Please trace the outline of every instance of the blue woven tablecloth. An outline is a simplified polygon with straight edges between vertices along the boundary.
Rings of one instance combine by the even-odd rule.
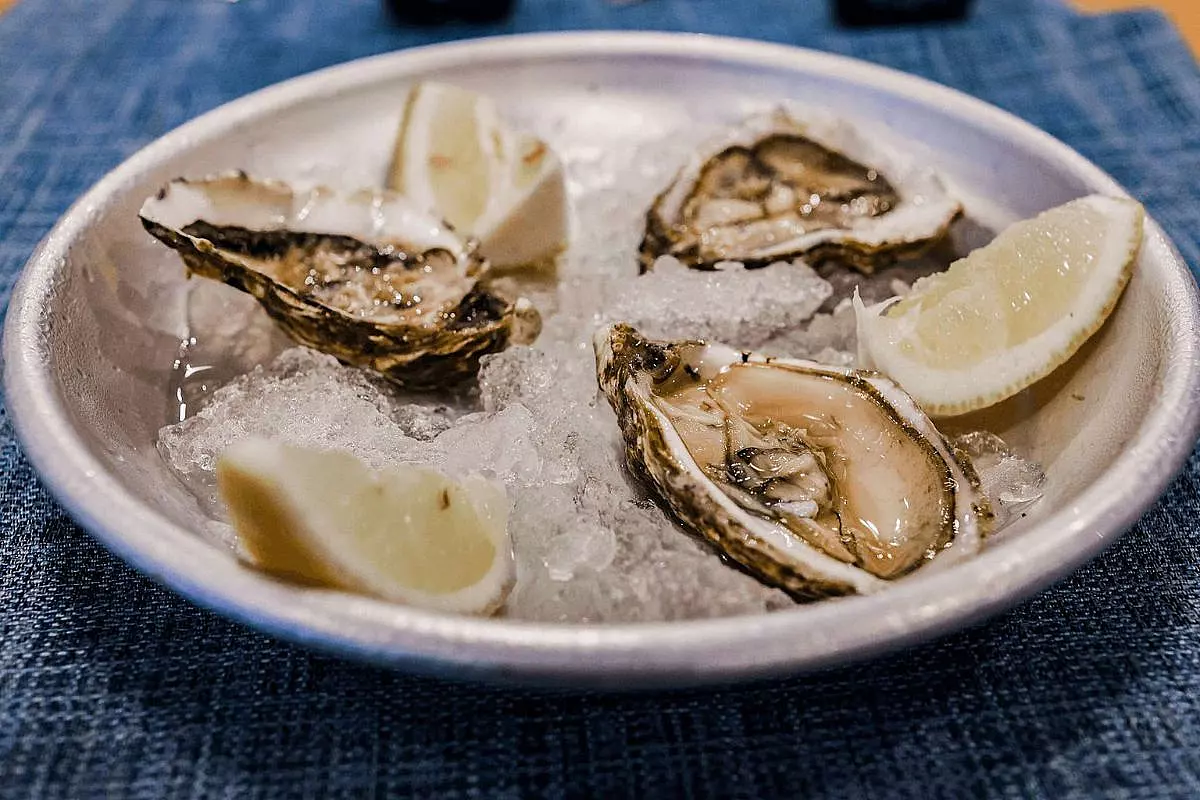
[[[1200,458],[1125,539],[1072,579],[986,626],[892,658],[818,676],[742,688],[632,697],[521,692],[414,679],[311,654],[199,610],[123,566],[72,524],[40,487],[4,420],[0,433],[0,798],[213,796],[236,797],[496,796],[697,797],[1200,797]],[[4,297],[36,242],[80,193],[137,148],[205,110],[267,84],[350,58],[448,38],[562,28],[657,28],[749,36],[839,51],[930,77],[1007,108],[1073,145],[1113,174],[1163,223],[1194,269],[1200,262],[1200,73],[1184,45],[1165,20],[1151,12],[1082,18],[1049,0],[980,0],[975,18],[965,25],[851,33],[834,29],[818,0],[652,0],[623,8],[598,0],[523,0],[507,24],[413,30],[389,26],[376,0],[23,0],[0,20],[0,289]]]

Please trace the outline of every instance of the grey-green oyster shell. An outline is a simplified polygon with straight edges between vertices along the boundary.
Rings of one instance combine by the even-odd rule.
[[[963,209],[935,173],[904,158],[890,149],[886,130],[859,131],[840,119],[792,104],[753,117],[701,146],[649,208],[639,255],[641,270],[649,270],[658,256],[671,255],[693,269],[712,269],[719,261],[739,261],[750,269],[801,257],[814,266],[827,262],[838,262],[868,273],[899,260],[920,256],[944,240]],[[705,197],[760,205],[762,216],[743,222],[702,223],[692,214]],[[748,235],[740,242],[738,231],[749,232],[765,221],[785,218],[794,221],[768,235]],[[782,206],[771,206],[770,195],[782,185],[794,190]]]
[[[626,464],[686,530],[707,540],[718,552],[765,583],[782,589],[801,602],[842,595],[874,593],[892,583],[799,543],[785,554],[755,533],[762,520],[749,514],[716,486],[683,445],[670,420],[648,400],[649,386],[674,379],[683,368],[682,352],[708,347],[702,342],[664,342],[647,339],[627,324],[614,324],[598,331],[594,342],[599,386],[616,413],[624,442]],[[953,492],[951,533],[937,541],[938,552],[927,563],[947,564],[978,551],[993,517],[970,462],[941,436],[913,403],[911,408],[893,408],[901,426],[905,417],[914,417],[911,433],[926,438],[946,467],[946,490]],[[885,384],[890,398],[903,391],[879,375],[797,361],[780,360],[749,353],[728,352],[732,361],[700,368],[717,370],[725,363],[785,364],[793,368],[809,369],[831,378]],[[727,349],[715,345],[717,359]],[[878,402],[890,402],[881,395]]]
[[[143,206],[140,217],[146,231],[179,253],[190,273],[228,284],[253,296],[280,327],[297,342],[332,355],[345,362],[374,370],[393,382],[419,391],[453,385],[476,374],[481,356],[534,340],[541,328],[540,316],[527,300],[507,296],[488,285],[486,264],[449,227],[391,193],[368,190],[347,196],[322,188],[300,193],[282,183],[256,180],[239,172],[198,181],[174,180]],[[445,274],[453,286],[444,293],[445,305],[418,319],[405,319],[385,308],[376,313],[370,303],[353,310],[319,295],[322,287],[304,274],[304,254],[312,252],[352,277],[387,271],[407,277],[412,270],[427,270],[435,277]]]

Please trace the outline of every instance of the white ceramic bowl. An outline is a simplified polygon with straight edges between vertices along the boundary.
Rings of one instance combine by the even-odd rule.
[[[195,504],[166,469],[153,444],[156,430],[168,420],[168,369],[183,330],[182,270],[162,270],[163,252],[141,230],[135,214],[144,197],[170,178],[240,167],[264,176],[328,179],[345,186],[380,182],[402,90],[416,79],[437,78],[482,89],[525,114],[577,106],[580,124],[567,133],[599,146],[620,144],[622,136],[654,135],[655,120],[729,117],[751,103],[793,97],[855,118],[883,122],[910,140],[925,143],[936,166],[1007,216],[1027,216],[1088,192],[1122,193],[1102,171],[1059,142],[1004,112],[941,86],[854,60],[763,43],[684,35],[585,33],[500,38],[417,49],[347,64],[255,93],[191,122],[138,153],[95,186],[64,216],[30,260],[12,299],[5,330],[5,384],[9,410],[27,454],[53,493],[86,529],[136,567],[205,606],[282,637],[352,656],[436,674],[603,686],[678,685],[805,670],[850,661],[929,638],[997,613],[1069,572],[1113,541],[1157,498],[1193,447],[1197,434],[1198,319],[1196,287],[1186,267],[1156,224],[1151,221],[1137,271],[1115,315],[1082,353],[1045,383],[993,413],[988,425],[1045,465],[1049,478],[1046,496],[998,542],[969,563],[910,579],[881,595],[838,600],[765,616],[673,623],[586,627],[461,618],[282,584],[243,566],[198,534]]]

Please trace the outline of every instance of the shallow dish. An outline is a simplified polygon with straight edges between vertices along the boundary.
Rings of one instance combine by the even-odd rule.
[[[137,223],[141,200],[170,178],[240,167],[262,175],[364,186],[380,182],[399,111],[396,100],[415,79],[436,78],[484,91],[525,115],[568,109],[576,122],[560,135],[580,148],[618,146],[689,118],[736,117],[741,108],[781,99],[797,99],[857,119],[881,122],[928,149],[929,159],[973,198],[967,207],[996,221],[1023,217],[1090,192],[1123,193],[1109,177],[1066,146],[1002,111],[929,82],[845,58],[760,43],[688,35],[587,33],[528,36],[449,44],[371,58],[287,82],[222,107],[157,141],[116,169],[74,205],[31,257],[12,299],[5,330],[5,387],[10,415],[28,456],[67,511],[115,553],[196,602],[276,635],[350,656],[438,675],[594,686],[681,685],[807,670],[850,661],[934,637],[996,613],[1060,578],[1111,543],[1158,497],[1194,445],[1200,413],[1200,306],[1191,273],[1156,224],[1151,221],[1134,277],[1109,324],[1065,368],[997,411],[989,427],[1047,467],[1046,495],[999,540],[970,562],[910,579],[880,595],[838,600],[757,617],[613,626],[568,626],[451,617],[349,596],[291,587],[246,568],[195,531],[196,507],[153,446],[157,429],[172,418],[167,396],[170,366],[184,329],[182,271],[162,271],[162,254]]]

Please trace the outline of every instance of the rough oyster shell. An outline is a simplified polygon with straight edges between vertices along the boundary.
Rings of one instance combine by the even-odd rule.
[[[868,273],[899,258],[920,255],[945,237],[962,208],[934,172],[909,164],[844,121],[812,111],[789,107],[753,117],[699,149],[649,209],[639,258],[644,272],[659,255],[672,255],[694,268],[706,269],[721,261],[740,261],[752,268],[802,256],[814,265],[827,260],[840,260]]]
[[[511,343],[530,343],[540,331],[540,316],[526,299],[508,300],[483,282],[487,268],[468,245],[441,222],[394,193],[370,190],[344,195],[322,187],[300,192],[280,182],[258,181],[238,172],[201,181],[174,180],[146,202],[139,213],[146,231],[179,252],[189,271],[230,285],[254,296],[287,334],[300,343],[333,355],[346,362],[374,369],[398,384],[417,389],[436,388],[474,375],[481,355],[502,351]]]
[[[599,384],[619,417],[629,469],[646,481],[682,526],[702,536],[755,576],[802,599],[875,591],[935,558],[940,561],[976,552],[992,515],[973,470],[899,387],[880,375],[796,360],[774,359],[702,342],[667,342],[648,340],[626,324],[601,329],[594,340]]]

